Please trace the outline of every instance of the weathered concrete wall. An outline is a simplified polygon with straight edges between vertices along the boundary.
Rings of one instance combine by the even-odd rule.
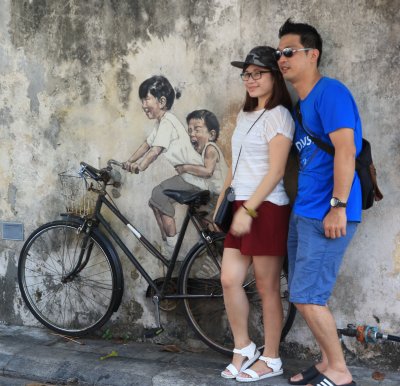
[[[373,143],[374,158],[385,200],[363,214],[363,221],[345,259],[338,284],[330,304],[341,327],[349,323],[375,324],[388,333],[399,334],[400,300],[400,193],[400,160],[398,128],[399,117],[399,4],[397,0],[322,1],[256,0],[185,1],[119,0],[60,1],[40,0],[0,0],[0,221],[23,222],[26,236],[40,224],[54,219],[63,207],[59,192],[57,173],[75,168],[81,160],[100,166],[109,158],[124,160],[143,142],[152,126],[142,112],[137,94],[138,84],[153,74],[165,74],[182,95],[174,104],[174,112],[183,120],[187,113],[197,108],[209,108],[222,121],[221,146],[228,152],[229,135],[244,92],[237,72],[229,62],[241,58],[256,44],[278,45],[277,29],[289,16],[315,25],[324,39],[323,73],[340,79],[350,87],[357,101],[363,119],[365,136]],[[166,163],[159,162],[157,167],[151,167],[143,174],[124,177],[120,207],[142,223],[142,231],[156,242],[160,242],[159,231],[146,203],[154,184],[174,172]],[[0,240],[0,321],[19,324],[35,323],[22,304],[16,280],[16,265],[22,242]],[[153,307],[143,294],[144,282],[130,266],[124,263],[128,282],[123,305],[113,321],[133,333],[153,323]],[[298,317],[288,339],[296,348],[316,350],[303,321]],[[345,341],[350,351],[366,359],[397,350],[393,345],[363,347],[349,339]],[[146,262],[145,253],[132,244],[142,261],[154,275],[160,274],[159,267]]]

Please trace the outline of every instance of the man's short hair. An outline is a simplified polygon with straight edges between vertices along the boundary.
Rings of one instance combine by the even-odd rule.
[[[322,55],[322,46],[323,42],[321,37],[317,30],[312,26],[308,24],[304,23],[293,23],[289,17],[279,30],[279,38],[285,35],[290,34],[300,35],[300,41],[303,46],[307,48],[313,48],[318,49],[320,54],[317,62],[317,66],[319,66]]]
[[[142,99],[146,98],[149,93],[159,100],[162,96],[166,98],[166,106],[167,110],[170,110],[174,102],[175,98],[175,92],[173,88],[168,79],[161,75],[157,75],[147,79],[139,85],[139,98]]]

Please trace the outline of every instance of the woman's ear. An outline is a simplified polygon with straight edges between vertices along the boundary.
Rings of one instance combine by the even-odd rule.
[[[163,110],[164,109],[166,108],[167,100],[165,96],[161,96],[159,99],[160,106]]]

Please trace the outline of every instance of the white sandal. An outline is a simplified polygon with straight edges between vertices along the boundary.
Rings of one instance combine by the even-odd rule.
[[[221,377],[228,379],[232,379],[236,378],[238,374],[246,369],[250,366],[259,358],[260,354],[254,342],[251,342],[249,345],[241,349],[234,349],[232,353],[239,354],[245,358],[249,358],[244,362],[239,370],[231,363],[227,366],[225,370],[221,372]],[[226,370],[230,371],[230,375],[225,373]]]
[[[251,377],[241,377],[239,374],[236,378],[237,381],[242,382],[252,382],[257,381],[271,377],[277,376],[283,374],[282,363],[281,358],[273,358],[261,356],[257,359],[266,363],[266,364],[272,371],[262,375],[260,375],[255,371],[251,369],[247,369],[241,372],[250,376]]]

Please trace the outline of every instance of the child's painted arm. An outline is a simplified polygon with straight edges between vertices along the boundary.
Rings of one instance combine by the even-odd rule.
[[[210,178],[213,174],[217,163],[219,159],[219,155],[217,151],[214,146],[207,146],[205,153],[204,161],[204,165],[184,164],[180,165],[176,165],[175,168],[178,174],[187,173],[200,177],[205,178]]]
[[[152,146],[148,152],[145,155],[141,161],[137,166],[137,168],[138,172],[146,170],[149,165],[157,159],[164,149],[164,147],[158,146]]]
[[[131,156],[127,161],[123,162],[122,167],[124,170],[128,170],[130,172],[136,171],[134,172],[137,173],[136,170],[137,166],[136,161],[143,157],[150,148],[150,147],[146,141],[131,155]]]

